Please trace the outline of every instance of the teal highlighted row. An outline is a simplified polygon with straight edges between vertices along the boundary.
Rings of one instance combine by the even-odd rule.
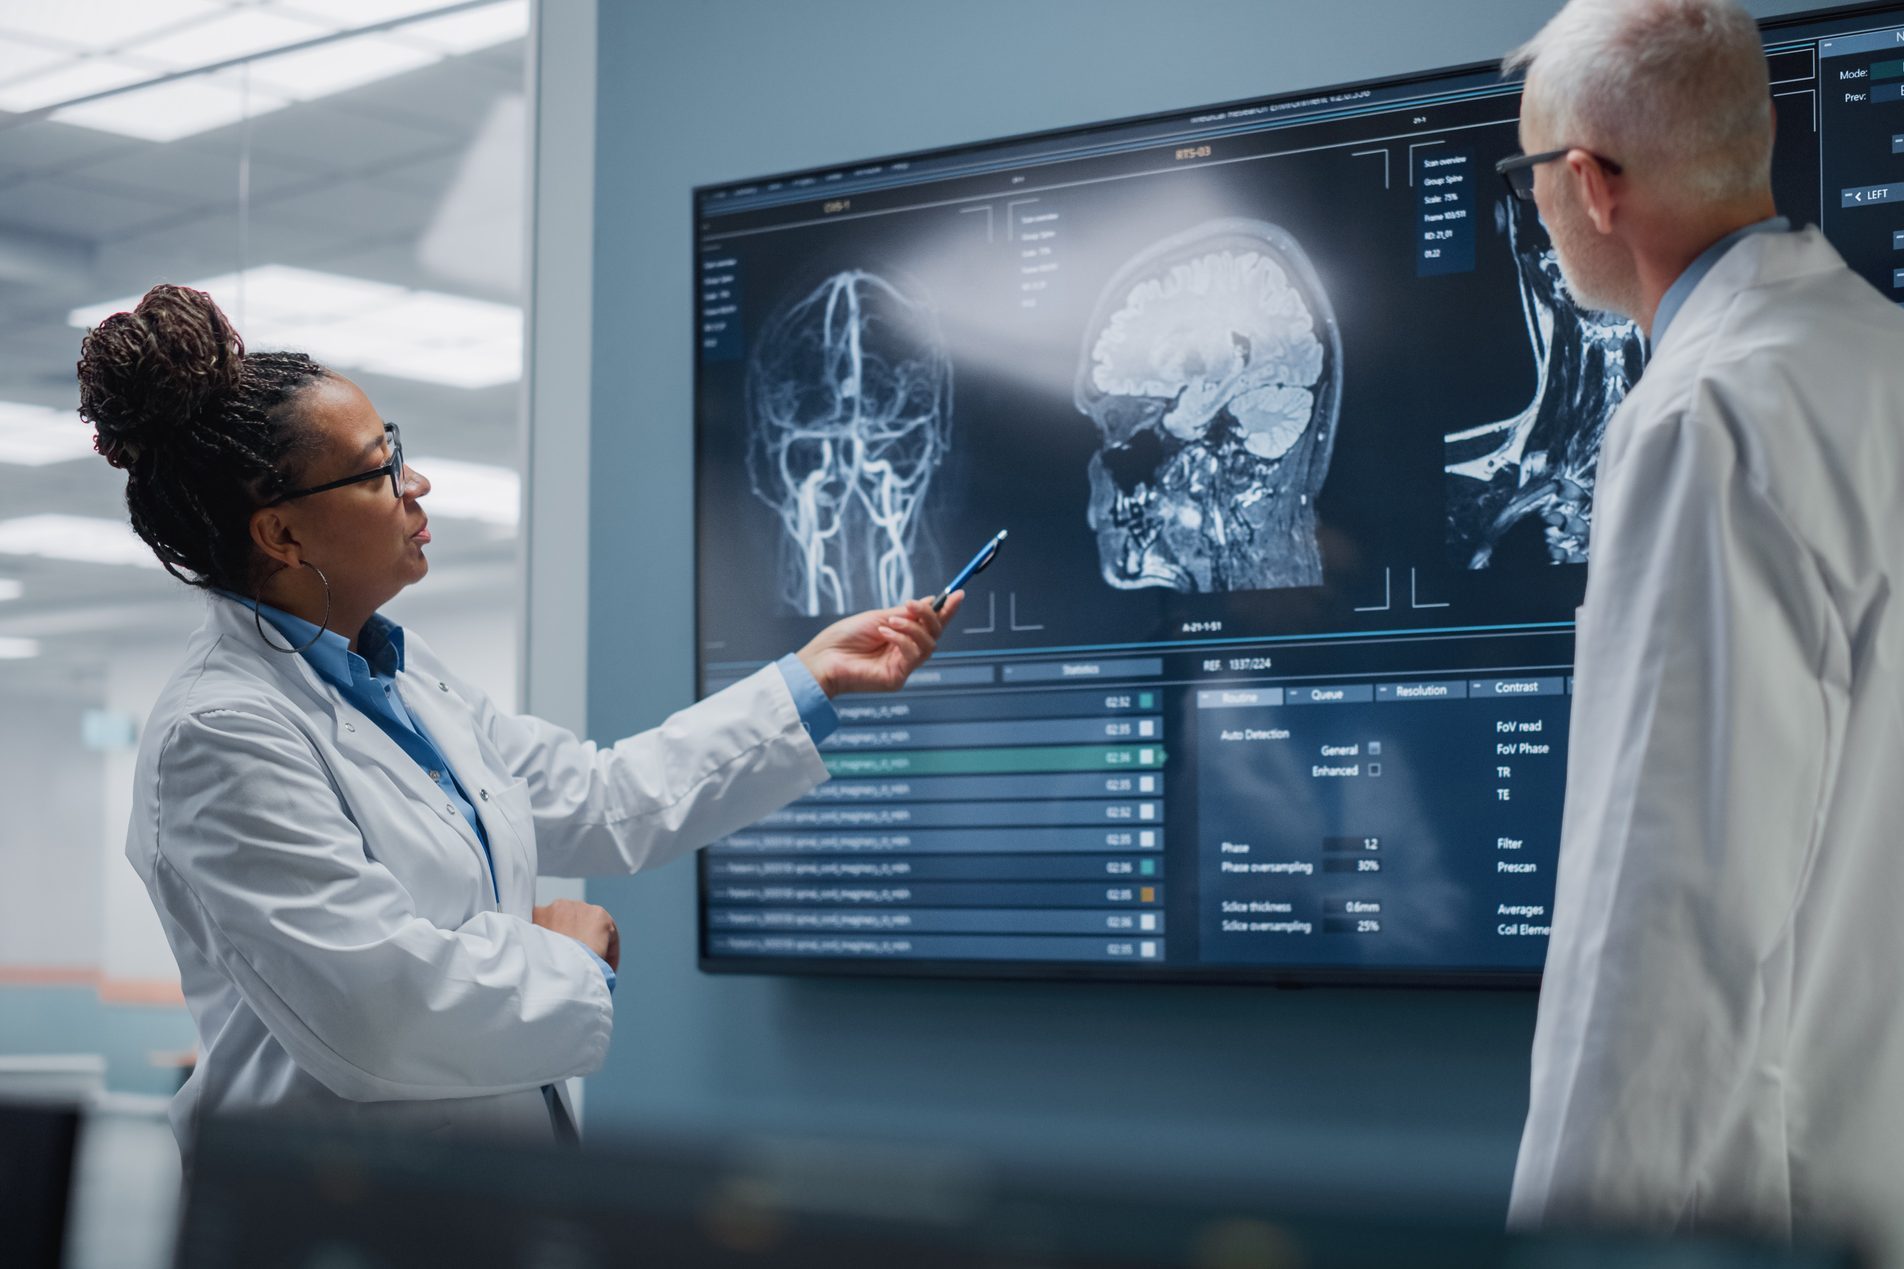
[[[829,754],[822,755],[830,774],[840,777],[918,774],[959,774],[1025,772],[1062,772],[1160,768],[1166,753],[1161,745],[1123,746],[1052,746]]]

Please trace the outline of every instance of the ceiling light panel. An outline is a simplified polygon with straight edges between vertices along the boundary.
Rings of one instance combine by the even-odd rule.
[[[161,64],[172,70],[186,69],[253,55],[334,33],[339,27],[292,17],[268,7],[254,5],[228,11],[171,33],[124,46],[118,51],[129,56]]]
[[[253,62],[253,84],[295,100],[307,102],[442,60],[441,54],[389,38],[372,35],[352,38]]]
[[[18,660],[31,659],[40,655],[40,643],[36,640],[27,638],[9,637],[0,637],[0,660]]]
[[[158,72],[131,63],[102,57],[86,57],[0,86],[0,109],[16,113],[30,111],[152,78]]]
[[[138,538],[125,521],[60,514],[43,514],[0,521],[0,555],[26,556],[76,562],[156,568],[162,567],[150,548]]]
[[[481,388],[513,382],[521,375],[521,312],[513,306],[280,265],[267,266],[185,284],[213,295],[254,349],[279,348],[303,351],[334,367],[456,387]],[[113,313],[133,309],[140,297],[127,296],[70,312],[69,324],[87,329]]]
[[[158,34],[225,11],[225,3],[208,0],[40,0],[8,0],[0,9],[0,30],[83,51],[99,51]]]
[[[341,28],[354,29],[444,7],[453,0],[279,0],[276,6],[285,11],[316,20],[330,22]]]
[[[93,453],[93,433],[72,410],[0,401],[0,463],[36,467],[49,465],[83,457]]]
[[[406,38],[430,45],[452,54],[464,54],[526,36],[529,26],[529,8],[527,0],[505,0],[505,2],[407,25],[400,29]]]
[[[0,577],[0,601],[18,599],[24,592],[24,584],[18,579]]]
[[[59,63],[72,60],[70,53],[0,34],[0,85],[8,84],[21,78],[47,69]]]
[[[50,119],[157,142],[174,140],[270,113],[288,104],[288,98],[242,82],[240,69],[174,80],[57,110]]]

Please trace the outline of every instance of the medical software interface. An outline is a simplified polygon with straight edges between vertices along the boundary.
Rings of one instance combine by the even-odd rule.
[[[1568,745],[1573,621],[1590,565],[1600,442],[1648,354],[1636,326],[1576,302],[1532,205],[1511,199],[1492,165],[1517,151],[1518,86],[1489,72],[1430,75],[696,191],[698,625],[704,694],[757,670],[840,615],[933,593],[996,531],[1011,535],[926,666],[899,693],[839,699],[840,728],[821,746],[831,782],[702,854],[701,954],[707,967],[1405,980],[1530,977],[1542,964],[1549,929]],[[1904,11],[1887,10],[1767,29],[1777,120],[1775,187],[1781,212],[1824,231],[1873,286],[1904,298],[1904,25]]]

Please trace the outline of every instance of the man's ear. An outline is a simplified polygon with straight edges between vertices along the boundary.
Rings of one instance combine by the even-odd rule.
[[[302,561],[302,544],[289,516],[285,516],[283,507],[266,507],[253,512],[249,522],[250,535],[255,547],[265,556],[288,568],[299,568]]]
[[[1611,177],[1601,162],[1584,150],[1576,149],[1569,152],[1564,162],[1577,186],[1583,207],[1596,230],[1603,235],[1611,233],[1618,196]]]

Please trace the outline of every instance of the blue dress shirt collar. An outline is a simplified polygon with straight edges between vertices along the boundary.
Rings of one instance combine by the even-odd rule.
[[[1774,216],[1743,227],[1721,238],[1693,260],[1663,295],[1656,311],[1651,333],[1650,348],[1657,349],[1668,327],[1698,284],[1731,248],[1746,237],[1758,233],[1791,231],[1790,220],[1781,216]]]

